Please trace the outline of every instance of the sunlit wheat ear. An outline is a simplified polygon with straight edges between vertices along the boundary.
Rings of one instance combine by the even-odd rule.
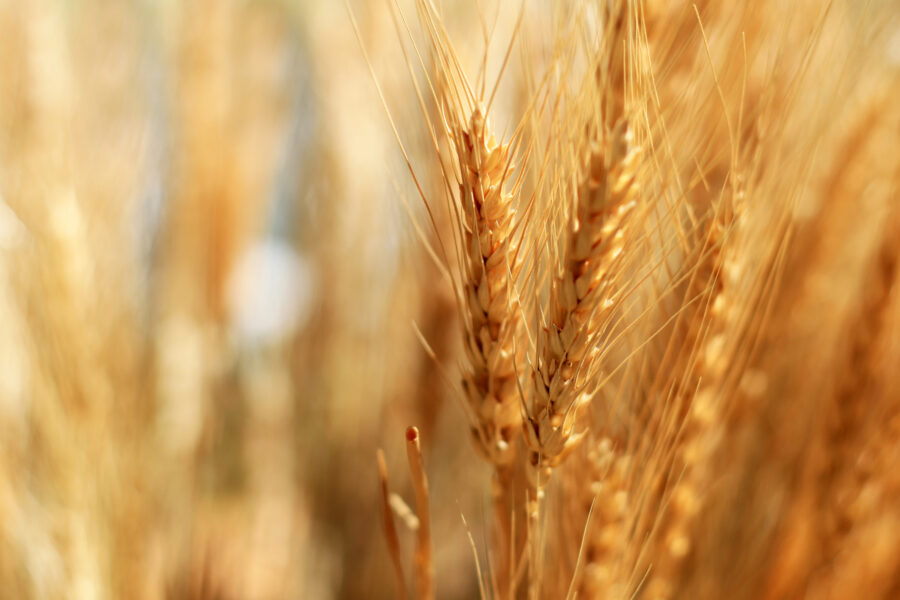
[[[499,546],[501,585],[503,589],[511,584],[516,556],[512,515],[516,503],[514,487],[517,472],[522,420],[519,375],[524,369],[524,349],[521,312],[515,301],[513,290],[518,272],[514,194],[506,189],[511,164],[509,145],[498,143],[489,131],[482,109],[479,105],[466,122],[457,122],[449,128],[459,162],[460,255],[464,269],[459,281],[462,299],[465,345],[468,362],[463,371],[463,389],[473,418],[472,429],[476,449],[494,466],[493,497],[502,540]]]
[[[639,209],[639,173],[646,171],[647,155],[638,141],[637,129],[643,129],[642,102],[636,91],[645,85],[646,73],[640,65],[638,47],[639,13],[631,3],[614,1],[597,6],[596,38],[578,95],[572,99],[552,136],[558,147],[550,203],[551,221],[558,232],[548,256],[548,298],[542,309],[531,366],[530,395],[525,436],[530,453],[528,461],[532,487],[545,487],[552,469],[579,443],[578,421],[598,387],[604,357],[621,322],[623,303],[634,285],[635,263],[644,236],[643,209]]]
[[[591,439],[592,446],[579,466],[582,474],[589,485],[583,486],[582,500],[590,509],[590,518],[586,525],[582,550],[584,567],[577,580],[578,597],[597,598],[615,598],[626,597],[621,568],[628,553],[629,533],[629,504],[633,501],[629,496],[631,481],[632,457],[608,437],[597,441]]]
[[[462,220],[461,226],[466,276],[462,282],[464,293],[466,349],[469,362],[463,381],[467,400],[476,418],[476,446],[489,461],[497,465],[510,465],[515,456],[514,439],[521,426],[520,402],[517,381],[517,352],[516,336],[520,335],[520,316],[513,303],[512,287],[515,268],[516,241],[513,235],[515,212],[513,195],[505,187],[510,165],[509,146],[498,143],[489,131],[481,108],[477,106],[466,123],[451,124],[451,135],[460,163],[459,195]]]
[[[514,134],[512,142],[497,140],[488,118],[490,99],[484,97],[484,85],[477,94],[459,61],[436,8],[432,3],[420,0],[415,5],[430,49],[431,66],[427,68],[417,47],[416,53],[426,74],[435,113],[428,111],[421,96],[423,114],[429,122],[436,160],[440,163],[456,255],[442,257],[455,289],[462,324],[466,360],[462,368],[462,386],[477,450],[495,467],[505,468],[513,466],[516,453],[515,439],[521,430],[521,401],[517,376],[525,346],[519,338],[522,334],[521,317],[514,291],[521,266],[518,250],[522,230],[517,219],[517,198],[521,177],[513,182],[513,173],[523,174],[524,167],[517,169],[516,158],[520,137]],[[428,208],[438,203],[423,194],[423,200]],[[407,25],[401,11],[399,18]]]
[[[416,0],[415,5],[426,42],[429,65],[413,39],[411,43],[427,81],[431,106],[415,82],[423,116],[427,122],[436,162],[439,166],[443,198],[436,198],[418,189],[430,216],[441,200],[446,201],[451,240],[438,239],[441,252],[431,252],[452,283],[459,315],[465,356],[460,367],[461,395],[476,450],[493,468],[492,494],[495,516],[495,550],[498,556],[494,582],[502,595],[516,585],[512,583],[521,552],[525,518],[514,516],[524,502],[515,490],[524,477],[520,456],[522,420],[521,374],[525,372],[524,356],[527,351],[517,284],[524,260],[519,254],[524,229],[517,208],[526,165],[519,165],[519,152],[523,137],[520,128],[507,139],[498,139],[487,116],[515,38],[514,32],[502,68],[491,92],[487,92],[483,73],[477,86],[473,86],[458,58],[436,7],[430,2]],[[401,23],[411,37],[403,12],[395,5],[398,31]],[[447,241],[452,242],[450,253],[444,250]]]
[[[594,390],[592,386],[600,367],[600,343],[608,332],[610,315],[621,301],[624,290],[623,251],[635,210],[637,190],[635,176],[640,154],[626,121],[621,121],[613,131],[590,146],[590,156],[577,191],[576,219],[569,235],[562,272],[551,288],[550,306],[539,343],[533,393],[533,404],[526,430],[535,474],[556,464],[576,445],[579,437],[575,430],[579,410],[589,401]]]
[[[681,408],[672,426],[681,430],[674,459],[679,478],[665,504],[663,526],[653,558],[653,569],[646,589],[651,598],[666,598],[671,594],[672,582],[690,549],[690,529],[701,506],[698,487],[699,470],[714,450],[718,433],[715,422],[722,407],[718,387],[723,378],[726,358],[725,334],[730,324],[735,327],[740,307],[735,306],[734,289],[735,278],[739,277],[740,266],[722,251],[734,224],[734,213],[730,199],[721,201],[717,211],[707,222],[702,250],[695,266],[695,277],[692,292],[698,296],[702,304],[689,326],[688,339],[684,347],[676,401]]]

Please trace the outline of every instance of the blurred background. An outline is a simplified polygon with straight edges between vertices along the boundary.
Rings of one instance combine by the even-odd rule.
[[[425,195],[444,193],[412,81],[426,84],[416,57],[408,68],[386,0],[349,0],[372,65],[370,73],[343,1],[335,0],[0,0],[0,599],[268,599],[393,598],[394,586],[380,520],[375,450],[385,449],[393,491],[411,499],[403,437],[407,425],[420,427],[431,488],[437,584],[441,599],[478,597],[476,571],[463,514],[479,549],[486,548],[490,507],[489,471],[472,448],[465,418],[445,378],[456,370],[461,335],[451,288],[435,267],[412,223],[430,224],[372,79],[376,75]],[[521,3],[444,1],[442,15],[464,63],[477,73],[488,37],[486,73],[498,74]],[[532,70],[553,35],[551,2],[526,0],[521,38],[491,110],[498,132],[512,132]],[[400,523],[404,557],[412,554],[412,532]],[[415,21],[412,1],[402,1],[408,21]],[[900,43],[894,38],[892,64],[900,63]],[[436,213],[435,228],[447,227],[446,215]]]
[[[430,484],[447,502],[434,510],[442,597],[472,597],[475,570],[460,513],[479,531],[484,518],[487,479],[471,448],[461,412],[447,396],[439,371],[416,337],[414,321],[442,360],[453,361],[457,329],[450,288],[438,275],[415,233],[403,197],[414,214],[422,212],[343,2],[284,0],[115,1],[111,0],[0,0],[0,591],[2,598],[306,598],[383,598],[394,594],[378,513],[376,448],[384,446],[397,493],[409,493],[402,435],[407,424],[420,426],[427,460],[442,464]],[[396,110],[418,114],[409,76],[385,2],[350,2],[383,89]],[[404,121],[404,141],[413,157],[428,150],[422,117]]]

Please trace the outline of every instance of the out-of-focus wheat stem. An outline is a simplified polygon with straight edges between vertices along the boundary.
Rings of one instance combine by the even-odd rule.
[[[383,452],[380,448],[377,452],[378,471],[382,505],[382,516],[384,524],[386,540],[393,564],[396,577],[397,597],[401,600],[405,600],[407,596],[406,591],[405,577],[403,571],[399,542],[392,510],[390,503],[390,494],[386,464]]]
[[[416,513],[419,520],[415,557],[417,596],[420,600],[432,600],[434,596],[434,574],[433,553],[430,524],[430,513],[428,484],[422,457],[419,433],[417,427],[410,427],[406,430],[407,454],[413,485],[416,507]]]

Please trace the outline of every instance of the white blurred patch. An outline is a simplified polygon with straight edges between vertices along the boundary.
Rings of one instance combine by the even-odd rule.
[[[305,323],[309,315],[312,297],[312,277],[309,265],[288,243],[270,238],[259,242],[247,249],[237,262],[228,283],[228,304],[232,326],[241,343],[259,344],[274,343],[287,339]]]

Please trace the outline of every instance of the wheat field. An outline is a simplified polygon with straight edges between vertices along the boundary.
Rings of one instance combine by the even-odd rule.
[[[0,600],[541,599],[900,599],[900,3],[888,0],[0,0]]]

